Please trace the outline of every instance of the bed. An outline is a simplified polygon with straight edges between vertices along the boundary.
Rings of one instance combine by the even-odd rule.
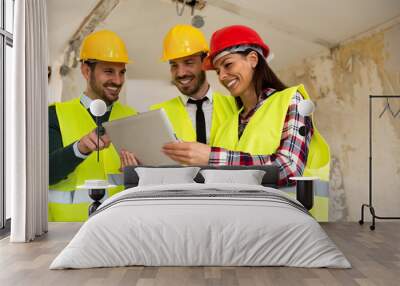
[[[127,168],[125,172],[125,182],[127,189],[103,202],[97,210],[81,228],[72,240],[50,265],[50,269],[110,267],[137,265],[152,266],[277,266],[351,268],[350,264],[343,254],[329,238],[318,223],[300,203],[284,192],[272,187],[277,177],[276,170],[267,169],[258,179],[262,184],[255,184],[251,181],[247,181],[236,174],[230,177],[233,182],[217,182],[222,177],[211,172],[213,180],[205,179],[205,183],[198,183],[199,173],[192,175],[192,182],[166,182],[170,178],[164,178],[163,184],[157,182],[158,176],[151,175],[146,178],[151,184],[137,185],[139,168]]]

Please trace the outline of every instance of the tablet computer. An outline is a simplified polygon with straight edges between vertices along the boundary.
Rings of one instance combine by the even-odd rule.
[[[113,144],[118,152],[123,149],[134,153],[142,165],[177,165],[179,164],[161,152],[162,147],[165,143],[172,142],[177,142],[172,126],[164,110],[162,109],[145,112],[137,115],[103,123],[103,125]]]

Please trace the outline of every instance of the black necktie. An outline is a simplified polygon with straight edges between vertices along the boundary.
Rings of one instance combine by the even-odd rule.
[[[198,142],[206,144],[206,127],[204,113],[202,107],[203,102],[209,99],[205,96],[203,99],[197,100],[189,99],[188,102],[190,104],[196,104],[197,108],[196,113],[196,132],[197,140]]]

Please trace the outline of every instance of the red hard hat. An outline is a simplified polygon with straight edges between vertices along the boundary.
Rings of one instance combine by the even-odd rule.
[[[215,56],[226,49],[231,47],[243,45],[251,45],[260,47],[262,51],[265,58],[269,55],[269,48],[263,41],[259,35],[256,31],[248,27],[241,25],[234,25],[225,27],[214,32],[211,38],[210,49],[209,55],[205,58],[203,66],[204,70],[210,70],[215,69],[212,62]]]

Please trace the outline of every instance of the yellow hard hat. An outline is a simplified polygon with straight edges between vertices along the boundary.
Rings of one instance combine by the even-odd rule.
[[[176,25],[168,32],[164,39],[163,46],[163,55],[162,60],[165,61],[184,57],[192,55],[201,52],[207,53],[209,50],[208,44],[205,38],[203,33],[198,29],[192,26],[188,25]]]
[[[94,32],[88,35],[83,41],[80,52],[80,60],[94,60],[110,62],[126,63],[130,63],[125,45],[121,38],[115,33],[111,31],[107,30],[99,30],[101,31]]]

